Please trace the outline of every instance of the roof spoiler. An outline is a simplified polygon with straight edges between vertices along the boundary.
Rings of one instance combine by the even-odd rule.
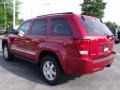
[[[49,15],[53,15],[58,14],[56,15],[63,14],[75,14],[72,12],[64,12],[62,13],[57,13],[49,14],[38,16],[37,17],[45,16]]]
[[[103,23],[103,21],[104,20],[100,19],[100,22]]]

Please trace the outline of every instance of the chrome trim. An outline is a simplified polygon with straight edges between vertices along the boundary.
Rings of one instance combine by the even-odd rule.
[[[11,47],[11,49],[12,49],[23,52],[25,53],[26,51],[20,48],[15,47]]]
[[[26,50],[21,49],[23,48],[11,47],[14,51],[15,50],[25,53],[27,53],[33,55],[37,54],[36,53],[32,51],[28,50],[24,49]]]
[[[29,42],[31,41],[24,41],[28,43]]]
[[[26,53],[33,55],[35,55],[35,52],[28,50],[26,50]]]

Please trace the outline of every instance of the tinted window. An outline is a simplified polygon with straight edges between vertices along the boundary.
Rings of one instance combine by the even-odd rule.
[[[33,23],[31,30],[31,34],[34,35],[43,35],[47,33],[47,28],[48,20],[44,19],[45,20],[35,20]]]
[[[29,28],[31,23],[31,21],[28,21],[24,23],[18,28],[18,33],[19,31],[18,35],[22,35],[27,34]]]
[[[65,19],[61,18],[55,18],[57,19],[52,19],[51,33],[53,35],[71,35],[72,34],[70,28],[70,27]]]
[[[81,20],[89,35],[95,35],[93,36],[97,35],[95,36],[104,35],[112,35],[111,31],[110,31],[104,23],[100,22],[100,20],[96,18],[86,18],[82,19],[81,17],[80,21]]]

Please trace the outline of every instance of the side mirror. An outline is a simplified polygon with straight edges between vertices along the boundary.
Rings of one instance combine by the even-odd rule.
[[[14,29],[11,29],[9,33],[14,34],[18,35],[17,34],[19,33]]]
[[[9,34],[16,34],[17,36],[18,32],[14,29],[9,29],[4,32],[3,33],[4,35]]]

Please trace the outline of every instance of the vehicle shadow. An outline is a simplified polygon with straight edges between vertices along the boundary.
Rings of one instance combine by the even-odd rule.
[[[31,63],[27,61],[19,59],[20,58],[16,58],[12,61],[8,62],[4,60],[2,56],[2,52],[0,50],[0,66],[1,66],[5,69],[11,73],[12,73],[18,76],[31,81],[37,83],[45,85],[47,85],[42,79],[40,75],[40,72],[37,65]],[[63,75],[63,79],[61,80],[60,84],[63,84],[69,82],[70,80],[74,80],[76,78],[82,76],[80,75]]]

